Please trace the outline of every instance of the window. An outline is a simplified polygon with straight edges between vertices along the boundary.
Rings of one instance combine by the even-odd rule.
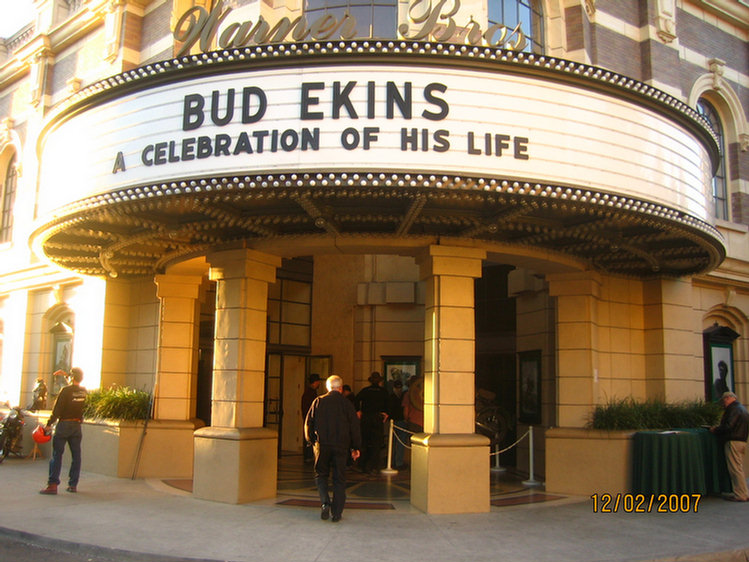
[[[526,37],[527,42],[524,49],[525,52],[543,53],[543,20],[540,2],[536,0],[488,0],[488,25],[502,24],[511,30],[519,24],[522,31]]]
[[[718,114],[713,105],[704,99],[700,99],[697,103],[697,110],[709,123],[718,139],[718,143],[720,154],[720,159],[718,167],[712,180],[712,194],[714,205],[714,213],[716,218],[724,220],[729,220],[728,209],[726,171],[724,137],[723,128]]]
[[[355,38],[372,38],[391,39],[396,38],[398,8],[396,0],[305,0],[305,13],[310,21],[321,15],[328,13],[340,19],[346,10],[356,19],[357,27]]]
[[[5,176],[2,200],[2,209],[0,217],[0,243],[5,243],[11,241],[13,224],[13,209],[15,198],[17,179],[16,158],[14,154],[8,165]]]
[[[357,20],[356,38],[397,39],[398,2],[394,0],[305,0],[305,13],[310,21],[328,12],[340,20],[346,10]],[[510,31],[519,24],[526,39],[525,51],[543,53],[543,20],[540,0],[487,0],[488,21],[486,27],[496,24],[505,25]],[[462,0],[461,10],[467,9],[476,0]],[[436,0],[432,2],[432,8],[438,4]],[[476,15],[477,20],[483,8],[481,4],[481,10]],[[445,7],[443,13],[449,8]]]

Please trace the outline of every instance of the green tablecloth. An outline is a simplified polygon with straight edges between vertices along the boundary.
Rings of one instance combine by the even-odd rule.
[[[669,431],[642,431],[634,434],[633,465],[633,494],[717,494],[731,489],[722,449],[713,435],[707,429],[678,429]]]

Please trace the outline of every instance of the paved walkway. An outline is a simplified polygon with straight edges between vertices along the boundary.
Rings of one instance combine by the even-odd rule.
[[[491,513],[462,515],[425,515],[412,507],[400,492],[383,499],[388,508],[375,509],[364,491],[351,498],[360,507],[347,509],[341,522],[321,521],[311,493],[307,497],[299,492],[307,486],[287,482],[277,498],[244,505],[233,505],[197,500],[177,482],[120,479],[84,472],[76,495],[62,491],[56,497],[37,494],[46,481],[47,461],[9,458],[0,467],[0,536],[21,536],[49,544],[65,541],[128,552],[138,561],[177,559],[290,562],[319,560],[353,562],[379,560],[419,562],[490,561],[618,561],[622,560],[749,561],[749,504],[728,502],[714,497],[701,498],[697,513],[594,513],[590,498],[553,496],[542,491],[508,487],[494,494]],[[376,489],[359,479],[360,489]],[[408,488],[403,481],[396,488]]]

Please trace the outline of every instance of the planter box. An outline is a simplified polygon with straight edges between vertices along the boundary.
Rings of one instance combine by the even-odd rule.
[[[568,428],[551,428],[546,431],[546,491],[556,493],[587,496],[597,493],[625,493],[631,490],[632,472],[633,431],[608,431]]]
[[[193,434],[196,428],[201,426],[201,422],[170,420],[149,420],[144,434],[144,421],[87,421],[83,423],[82,470],[115,477],[142,478],[168,478],[191,479],[193,474]]]

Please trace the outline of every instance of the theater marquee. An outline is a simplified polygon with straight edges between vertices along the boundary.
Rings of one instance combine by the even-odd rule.
[[[388,186],[387,206],[400,199],[406,207],[381,207],[381,218],[325,216],[305,201],[294,209],[273,207],[274,222],[280,213],[303,209],[307,216],[287,219],[294,227],[233,229],[230,238],[307,232],[306,227],[335,234],[379,229],[405,235],[414,231],[483,236],[518,227],[508,219],[545,213],[547,198],[568,201],[572,215],[617,210],[639,224],[645,220],[656,237],[655,221],[691,232],[678,236],[701,249],[693,257],[670,260],[679,271],[703,269],[721,260],[723,242],[711,223],[708,194],[715,148],[714,138],[694,110],[647,85],[585,65],[497,49],[423,43],[350,42],[260,46],[179,58],[120,75],[85,89],[52,115],[42,136],[39,210],[42,217],[35,241],[55,260],[68,224],[80,229],[83,217],[137,201],[176,196],[193,201],[189,194],[224,189],[239,190],[249,206],[257,185],[304,191],[306,197],[341,197],[328,188],[355,183],[366,189]],[[450,220],[453,209],[441,207],[436,217],[428,202],[445,190],[466,190],[483,191],[475,209]],[[625,271],[660,271],[666,263],[636,248],[628,249],[628,261],[601,267]],[[129,244],[124,241],[107,250],[96,243],[96,258],[81,259],[75,267],[92,273],[109,271],[109,258]],[[564,252],[557,230],[535,219],[529,223],[540,246],[551,240]],[[603,252],[611,234],[587,235],[583,253],[599,252],[603,261],[614,254]],[[201,210],[194,213],[195,225],[211,218],[210,229],[222,226],[205,207],[206,195],[201,195]],[[256,206],[228,222],[244,224],[265,212]],[[200,235],[203,244],[228,235]],[[136,266],[131,271],[148,272],[152,265]],[[417,229],[416,208],[426,222]],[[627,242],[618,240],[610,243],[619,251]],[[501,211],[504,204],[521,207]]]

